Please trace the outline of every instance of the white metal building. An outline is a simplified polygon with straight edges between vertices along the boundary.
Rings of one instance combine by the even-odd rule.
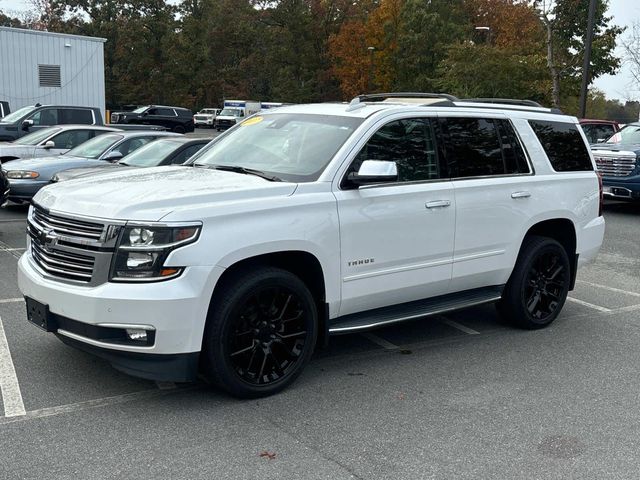
[[[47,104],[100,107],[104,119],[105,108],[104,53],[103,49],[106,39],[13,28],[0,27],[0,100],[8,101],[12,112],[26,105]]]

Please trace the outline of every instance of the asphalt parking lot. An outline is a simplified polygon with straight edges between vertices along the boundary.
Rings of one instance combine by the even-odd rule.
[[[598,262],[583,269],[562,314],[551,327],[540,331],[518,331],[498,322],[490,305],[362,334],[334,337],[326,350],[318,352],[301,378],[281,395],[254,401],[237,401],[205,385],[157,384],[120,374],[103,361],[73,349],[27,323],[24,304],[16,284],[16,261],[25,249],[25,207],[8,206],[0,210],[0,479],[61,478],[283,479],[498,478],[638,478],[640,436],[640,206],[613,202],[606,206],[607,234]]]

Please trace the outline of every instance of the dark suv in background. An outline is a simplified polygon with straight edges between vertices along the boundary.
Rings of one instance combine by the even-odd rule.
[[[55,125],[73,124],[88,125],[103,125],[103,121],[100,109],[95,107],[67,106],[44,105],[36,104],[37,105],[23,107],[7,115],[0,120],[0,141],[12,141],[36,130]]]
[[[178,133],[194,132],[193,114],[191,110],[185,108],[168,106],[154,105],[149,105],[137,108],[133,111],[113,112],[110,118],[111,124],[131,124],[154,125],[165,127],[168,130]]]

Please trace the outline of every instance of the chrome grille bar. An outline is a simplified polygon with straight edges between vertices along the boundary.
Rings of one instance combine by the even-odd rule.
[[[33,221],[46,228],[52,230],[58,234],[65,234],[95,240],[99,240],[105,227],[101,224],[81,221],[65,218],[50,214],[42,209],[36,206],[33,212]]]
[[[637,166],[636,155],[634,152],[617,152],[595,151],[593,153],[597,168],[604,176],[617,177],[623,177],[628,176],[634,172]]]

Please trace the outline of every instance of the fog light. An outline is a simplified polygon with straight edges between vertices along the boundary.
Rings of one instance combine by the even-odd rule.
[[[142,341],[146,342],[147,340],[147,331],[142,329],[126,329],[126,333],[130,340],[137,341]]]

